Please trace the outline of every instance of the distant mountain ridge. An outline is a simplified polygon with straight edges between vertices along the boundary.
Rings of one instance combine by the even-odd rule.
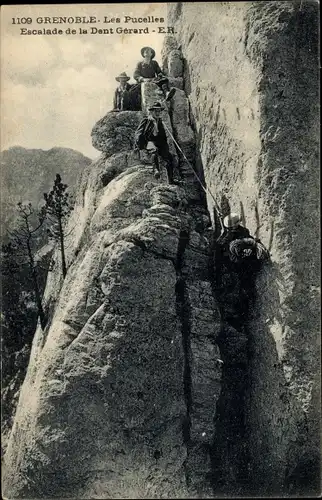
[[[0,152],[1,168],[1,189],[0,222],[3,236],[6,233],[7,229],[12,228],[16,219],[16,206],[19,201],[32,203],[35,208],[43,199],[43,193],[49,191],[53,185],[56,173],[60,174],[64,182],[69,186],[70,192],[72,192],[79,177],[84,168],[93,161],[77,151],[69,148],[58,147],[54,147],[48,150],[26,148],[19,146],[15,146]]]

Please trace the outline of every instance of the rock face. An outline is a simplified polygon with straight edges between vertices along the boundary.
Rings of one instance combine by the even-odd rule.
[[[208,272],[210,252],[209,216],[201,201],[190,196],[185,187],[167,185],[154,179],[151,165],[142,163],[131,151],[133,133],[140,117],[140,112],[109,113],[93,128],[92,139],[97,148],[104,151],[103,156],[84,170],[76,195],[76,203],[69,222],[67,248],[68,273],[63,283],[58,266],[49,275],[44,299],[49,318],[45,331],[37,330],[33,344],[27,376],[22,389],[17,412],[5,458],[4,493],[7,497],[148,498],[189,497],[193,492],[204,491],[209,470],[209,448],[213,434],[213,416],[220,389],[220,370],[218,349],[212,340],[220,323]],[[150,95],[148,86],[142,90]]]
[[[274,267],[258,281],[258,304],[248,326],[251,337],[250,350],[247,425],[250,443],[252,484],[261,492],[281,492],[285,487],[288,492],[304,494],[320,492],[319,475],[319,381],[319,260],[317,246],[319,212],[318,193],[319,176],[318,159],[318,8],[316,2],[244,2],[207,5],[207,17],[198,4],[178,3],[169,5],[169,23],[175,27],[176,39],[166,42],[171,51],[180,45],[184,59],[184,87],[191,106],[191,116],[197,141],[198,161],[208,185],[222,207],[229,202],[232,211],[243,211],[247,225],[271,250]],[[213,216],[213,200],[208,198],[208,207]]]

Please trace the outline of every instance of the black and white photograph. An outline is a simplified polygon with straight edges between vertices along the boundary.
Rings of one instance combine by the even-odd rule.
[[[318,0],[258,1],[1,5],[1,277],[1,453],[2,497],[7,500],[96,499],[142,499],[321,498],[321,395],[320,198],[320,85],[319,4]]]

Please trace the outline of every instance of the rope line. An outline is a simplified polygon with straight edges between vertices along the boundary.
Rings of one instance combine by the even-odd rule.
[[[199,183],[206,194],[208,193],[211,197],[214,203],[215,208],[218,213],[218,214],[220,221],[221,227],[223,227],[222,220],[222,214],[218,204],[215,198],[208,187],[203,184],[203,183],[196,172],[184,153],[179,145],[173,136],[171,132],[165,123],[163,122],[164,125],[170,136],[181,153]]]

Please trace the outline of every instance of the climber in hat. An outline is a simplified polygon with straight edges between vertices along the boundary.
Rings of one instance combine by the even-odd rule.
[[[148,116],[142,119],[135,133],[135,149],[142,150],[149,150],[153,152],[153,162],[155,169],[155,176],[159,179],[161,171],[160,172],[159,156],[165,161],[168,181],[169,184],[174,184],[173,173],[173,159],[169,149],[166,133],[162,121],[161,116],[164,109],[160,102],[158,102],[148,108]]]
[[[235,213],[231,213],[224,218],[223,223],[225,230],[223,235],[223,239],[232,241],[235,239],[246,238],[251,236],[249,230],[241,225],[241,218],[239,214]]]
[[[223,223],[226,230],[223,235],[216,242],[223,247],[224,253],[225,256],[229,257],[230,261],[236,263],[247,260],[248,261],[263,261],[269,259],[269,253],[260,240],[251,236],[249,230],[241,225],[241,218],[237,213],[232,213],[225,217]]]
[[[270,260],[269,252],[264,246],[259,239],[251,236],[249,230],[241,225],[241,217],[237,213],[232,213],[224,218],[223,222],[225,229],[224,234],[217,239],[216,256],[216,276],[217,286],[224,292],[227,283],[227,279],[232,281],[235,290],[239,297],[240,303],[244,312],[246,312],[256,297],[256,281],[258,273],[261,269],[263,264]]]
[[[123,72],[114,79],[119,82],[119,86],[115,89],[113,104],[113,111],[118,111],[133,110],[131,91],[133,85],[127,83],[131,78],[124,72]]]
[[[164,75],[158,63],[154,60],[155,52],[153,48],[149,47],[144,47],[141,49],[141,53],[143,60],[137,63],[137,65],[133,75],[139,86],[138,88],[140,92],[140,84],[145,81],[152,81],[158,85],[163,91],[166,101],[169,101],[173,96],[176,90],[173,86],[170,90],[168,78]]]
[[[222,235],[218,238],[217,243],[221,250],[220,253],[222,258],[229,258],[230,253],[229,246],[232,241],[244,238],[249,238],[250,234],[249,230],[241,225],[241,218],[239,214],[235,213],[231,213],[224,218],[223,223],[225,229]]]

